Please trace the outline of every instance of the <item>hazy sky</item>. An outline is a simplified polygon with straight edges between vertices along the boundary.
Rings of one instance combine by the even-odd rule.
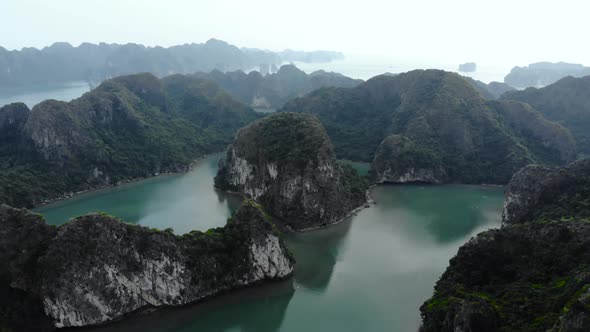
[[[588,1],[578,0],[547,1],[543,0],[409,0],[403,1],[387,0],[339,1],[311,0],[286,1],[276,0],[215,0],[209,1],[181,0],[0,0],[0,45],[8,49],[19,49],[25,46],[43,47],[57,41],[67,41],[75,45],[84,42],[130,42],[164,46],[194,42],[203,42],[213,37],[241,46],[264,48],[275,50],[287,48],[306,50],[325,49],[342,51],[346,53],[384,55],[407,59],[453,62],[471,61],[520,65],[542,60],[580,62],[590,65],[590,46],[588,34],[590,30],[590,6]]]

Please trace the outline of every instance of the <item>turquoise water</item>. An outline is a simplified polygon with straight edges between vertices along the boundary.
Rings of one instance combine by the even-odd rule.
[[[93,212],[103,212],[120,217],[127,222],[140,224],[163,229],[171,226],[177,234],[183,234],[195,229],[203,230],[224,225],[233,210],[239,206],[241,199],[234,196],[221,194],[213,190],[213,180],[221,154],[213,156],[198,162],[190,173],[179,175],[166,175],[120,186],[88,193],[80,195],[68,200],[54,203],[34,210],[42,213],[50,224],[59,225],[73,217]]]
[[[370,331],[417,331],[420,320],[418,307],[432,294],[434,284],[460,246],[477,232],[499,225],[503,199],[502,188],[454,185],[442,186],[412,186],[380,186],[373,189],[372,195],[377,203],[335,226],[313,232],[286,235],[287,242],[297,261],[294,277],[288,280],[221,295],[201,304],[131,316],[119,322],[83,331],[179,332],[200,331]],[[212,178],[217,160],[218,156],[202,161],[190,174],[151,179],[123,187],[90,194],[40,209],[54,224],[71,216],[93,210],[101,210],[159,228],[173,227],[178,234],[192,227],[202,229],[213,226],[221,226],[235,207],[235,199],[212,190]]]

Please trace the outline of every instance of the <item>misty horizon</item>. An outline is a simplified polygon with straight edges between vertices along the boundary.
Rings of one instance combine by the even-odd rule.
[[[429,63],[461,63],[469,61],[496,66],[521,66],[542,61],[590,64],[590,53],[584,41],[586,3],[575,1],[568,6],[557,6],[527,0],[516,3],[503,0],[487,7],[485,14],[465,0],[440,3],[431,1],[403,2],[366,1],[362,7],[330,1],[319,3],[304,0],[286,7],[277,6],[274,2],[261,0],[245,3],[234,1],[198,4],[183,0],[173,0],[163,4],[157,1],[105,1],[94,3],[67,0],[50,3],[38,0],[24,2],[8,1],[0,4],[0,30],[20,33],[0,35],[0,46],[10,50],[18,50],[24,47],[42,48],[61,41],[76,45],[86,42],[95,43],[134,43],[149,46],[169,46],[204,42],[212,38],[219,39],[240,47],[279,51],[287,49],[304,51],[325,50],[342,52],[346,55],[359,55]]]

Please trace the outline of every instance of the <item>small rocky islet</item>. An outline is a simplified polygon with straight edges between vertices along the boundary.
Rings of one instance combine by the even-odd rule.
[[[242,195],[246,200],[225,227],[182,235],[127,224],[110,215],[96,214],[78,217],[59,227],[47,225],[39,215],[3,204],[0,208],[0,287],[3,297],[1,328],[9,330],[49,331],[61,327],[103,324],[143,308],[185,305],[228,290],[291,276],[295,262],[281,238],[280,231],[305,230],[334,224],[367,202],[367,185],[387,183],[446,183],[507,184],[503,228],[483,232],[463,246],[437,284],[433,297],[421,307],[424,331],[583,331],[588,329],[588,236],[590,163],[581,160],[563,168],[552,168],[576,159],[576,145],[582,136],[570,134],[570,126],[548,121],[534,106],[505,98],[490,100],[467,79],[445,71],[429,70],[390,76],[380,76],[350,88],[326,87],[290,101],[277,113],[263,118],[209,81],[179,74],[162,79],[146,74],[116,78],[71,103],[48,101],[30,110],[18,103],[0,109],[0,155],[7,171],[0,175],[0,201],[23,208],[68,191],[137,178],[162,171],[185,169],[191,160],[232,143],[214,181],[217,189]],[[364,178],[336,158],[371,162],[370,178]],[[158,157],[143,160],[142,153]]]
[[[273,216],[282,220],[289,229],[301,230],[325,226],[336,222],[348,215],[351,211],[365,204],[367,184],[351,166],[338,163],[330,140],[318,119],[308,114],[282,112],[271,115],[255,122],[238,131],[234,143],[228,150],[226,159],[222,160],[215,181],[216,187],[221,190],[235,192],[261,202]]]

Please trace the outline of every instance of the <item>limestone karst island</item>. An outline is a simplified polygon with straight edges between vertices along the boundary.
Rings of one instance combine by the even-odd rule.
[[[373,0],[358,2],[300,0],[288,3],[264,1],[114,0],[86,1],[5,0],[0,2],[0,163],[0,332],[590,332],[590,46],[587,42],[589,4],[499,0],[491,4],[462,0],[441,1]]]

